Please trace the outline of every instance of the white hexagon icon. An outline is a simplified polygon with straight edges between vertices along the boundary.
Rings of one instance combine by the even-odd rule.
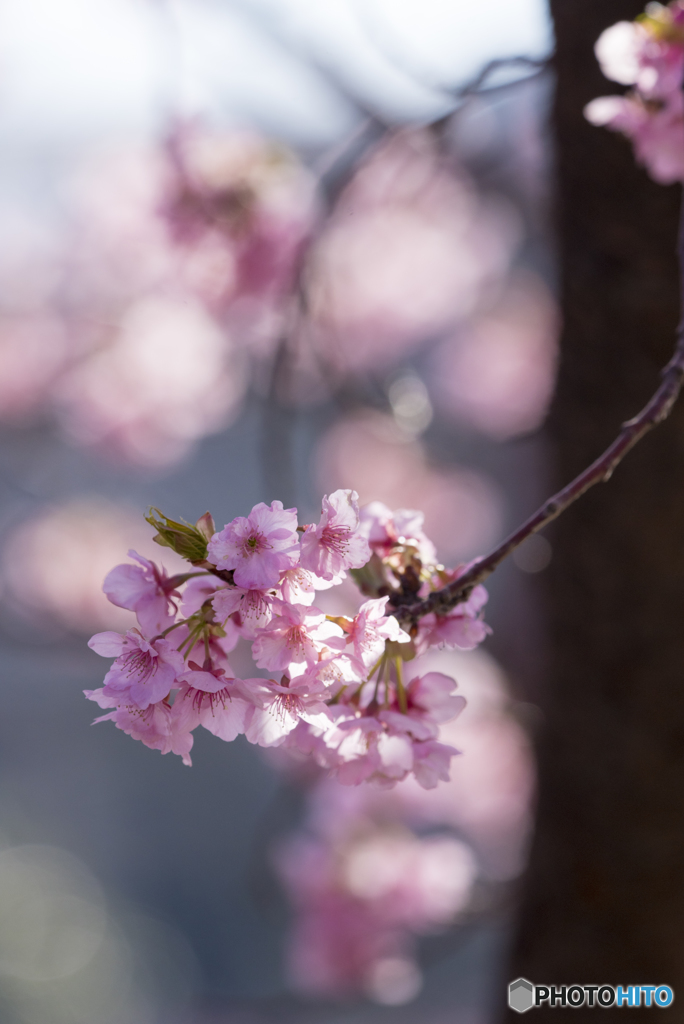
[[[533,1007],[534,1003],[534,985],[525,978],[519,978],[509,984],[508,997],[508,1004],[510,1008],[519,1013],[524,1013]]]

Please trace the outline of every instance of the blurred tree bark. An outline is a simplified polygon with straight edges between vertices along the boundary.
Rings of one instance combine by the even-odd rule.
[[[618,468],[612,480],[587,494],[560,519],[553,531],[554,559],[548,574],[551,654],[538,748],[540,783],[537,824],[507,982],[521,974],[536,983],[670,984],[676,1001],[660,1020],[684,1019],[684,824],[684,403],[681,398],[670,420],[646,437]],[[658,384],[658,373],[673,351],[679,303],[676,251],[680,188],[654,185],[636,165],[627,140],[586,123],[581,110],[592,97],[620,91],[601,75],[592,48],[602,30],[620,20],[631,20],[643,10],[643,0],[550,0],[557,40],[557,89],[554,112],[557,171],[557,216],[564,328],[559,386],[549,425],[559,483],[567,482],[612,440],[621,421],[637,412]],[[557,1020],[558,1009],[536,1009],[534,1021]],[[595,1009],[573,1010],[575,1021],[594,1019]],[[620,1010],[602,1010],[601,1020],[615,1020]],[[637,1019],[655,1011],[631,1010]]]

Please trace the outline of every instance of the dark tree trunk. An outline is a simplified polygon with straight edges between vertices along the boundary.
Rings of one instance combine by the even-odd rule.
[[[558,521],[554,531],[554,560],[548,575],[552,659],[538,745],[540,785],[537,825],[508,980],[522,975],[536,983],[670,984],[676,991],[671,1010],[630,1010],[630,1020],[658,1012],[662,1020],[684,1020],[684,404],[681,400],[671,419],[647,436],[616,471],[612,480],[590,492]],[[564,322],[560,382],[550,424],[560,482],[566,482],[598,454],[616,433],[620,422],[638,410],[658,384],[658,372],[672,353],[679,307],[676,245],[680,187],[658,187],[637,166],[625,139],[586,123],[581,110],[591,98],[620,89],[602,77],[592,49],[600,31],[619,20],[632,20],[643,8],[642,0],[550,0],[557,36],[557,89],[555,112],[559,244]],[[618,1019],[618,1010],[572,1010],[574,1021]],[[533,1021],[557,1020],[559,1009],[537,1009]]]

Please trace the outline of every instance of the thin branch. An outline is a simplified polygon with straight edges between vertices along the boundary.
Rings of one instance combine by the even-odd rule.
[[[496,59],[491,61],[467,84],[450,91],[451,95],[460,100],[475,95],[484,93],[486,94],[505,89],[526,81],[547,69],[551,64],[553,57],[536,58],[520,55],[515,57]],[[487,79],[496,72],[516,66],[529,70],[529,74],[496,85],[486,86]]]
[[[654,427],[667,418],[680,392],[684,376],[684,310],[678,330],[678,340],[673,357],[662,372],[662,382],[648,403],[638,415],[624,424],[618,436],[602,455],[565,487],[550,498],[529,518],[489,554],[473,563],[463,575],[421,601],[408,604],[401,601],[402,595],[395,595],[396,609],[393,613],[398,620],[406,624],[414,624],[422,617],[430,613],[444,615],[467,598],[475,586],[489,577],[504,559],[527,539],[561,514],[595,484],[608,481],[616,467],[633,446]],[[679,256],[683,296],[684,292],[684,202],[680,219]]]

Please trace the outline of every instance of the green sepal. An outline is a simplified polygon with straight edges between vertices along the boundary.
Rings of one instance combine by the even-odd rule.
[[[208,540],[206,533],[207,528],[203,522],[202,528],[188,523],[175,521],[167,517],[157,508],[151,507],[144,519],[158,531],[153,540],[159,544],[170,548],[193,564],[201,563],[206,561]]]

